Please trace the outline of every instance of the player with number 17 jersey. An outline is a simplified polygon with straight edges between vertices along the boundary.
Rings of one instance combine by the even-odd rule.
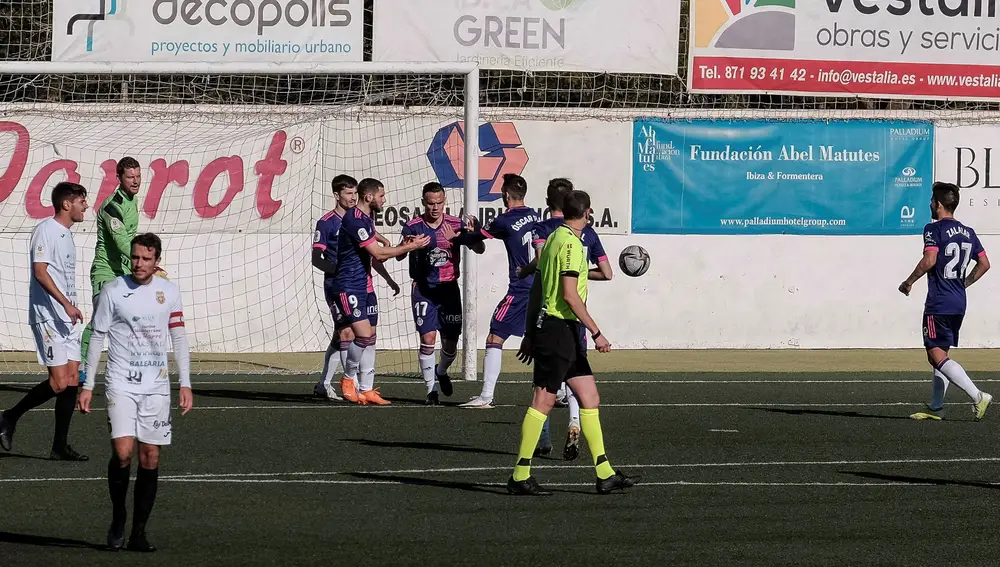
[[[372,256],[364,249],[368,246],[377,246],[374,219],[356,207],[345,211],[337,238],[337,272],[333,279],[330,289],[346,322],[351,323],[367,318],[373,326],[377,324],[378,308],[371,275]]]

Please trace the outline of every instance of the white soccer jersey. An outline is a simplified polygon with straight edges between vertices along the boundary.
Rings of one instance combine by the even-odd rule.
[[[49,218],[38,224],[32,232],[30,241],[29,308],[29,325],[53,321],[71,322],[64,307],[55,300],[41,285],[34,275],[34,263],[48,263],[47,271],[58,289],[72,304],[77,305],[76,278],[76,251],[72,232],[53,218]]]
[[[108,359],[105,375],[106,388],[141,394],[169,394],[168,349],[171,328],[183,325],[182,301],[178,287],[168,280],[155,275],[147,285],[138,285],[130,275],[119,277],[105,285],[101,292],[93,322],[93,331],[109,333]]]

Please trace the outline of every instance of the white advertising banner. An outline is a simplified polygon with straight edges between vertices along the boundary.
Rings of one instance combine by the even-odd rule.
[[[935,179],[955,183],[960,187],[961,200],[955,216],[981,234],[1000,234],[1000,128],[995,125],[975,126],[937,126],[935,136]]]
[[[52,60],[57,61],[121,62],[226,62],[358,62],[363,60],[363,0],[144,0],[140,1],[112,0],[53,0]]]
[[[678,67],[680,0],[375,0],[373,43],[373,59],[380,62],[407,61],[461,62],[478,61],[483,68],[545,71],[579,71],[641,73],[676,75]]]
[[[304,120],[293,114],[284,126],[279,115],[269,115],[253,123],[240,116],[213,114],[209,108],[145,115],[70,114],[60,106],[51,116],[13,113],[0,122],[0,265],[7,275],[0,313],[0,350],[32,350],[32,336],[27,326],[28,236],[35,224],[52,215],[50,195],[53,185],[66,179],[86,186],[91,207],[84,221],[73,228],[78,250],[77,284],[85,313],[91,313],[89,272],[95,243],[95,210],[116,188],[115,162],[126,154],[139,160],[143,178],[138,196],[139,230],[155,232],[164,238],[163,266],[182,288],[188,328],[194,352],[290,352],[323,350],[330,330],[329,311],[324,300],[321,275],[310,262],[314,223],[333,205],[329,181],[338,173],[381,179],[387,188],[387,204],[376,218],[379,229],[394,240],[406,221],[421,212],[420,193],[425,182],[437,181],[448,187],[452,215],[462,213],[464,124],[443,116],[383,113],[351,119]],[[627,233],[630,213],[631,123],[588,120],[560,122],[521,120],[480,125],[480,218],[487,222],[505,209],[499,194],[504,173],[520,173],[529,181],[528,204],[545,216],[545,186],[552,177],[568,177],[592,195],[593,225],[603,236]],[[394,299],[384,284],[378,283],[385,344],[414,346],[406,284],[402,295]],[[483,280],[487,290],[505,281],[503,245],[494,244],[488,269],[501,275]],[[405,262],[389,264],[399,283],[408,284]]]
[[[535,120],[485,122],[479,129],[480,149],[479,209],[475,214],[485,223],[505,210],[501,195],[503,176],[508,173],[521,174],[528,183],[527,205],[536,209],[546,218],[545,192],[549,179],[560,177],[570,178],[577,189],[586,191],[592,196],[593,226],[600,234],[627,234],[630,225],[631,123],[593,120],[558,122]],[[378,228],[387,233],[398,233],[408,220],[421,213],[420,195],[422,186],[430,181],[438,181],[447,188],[450,214],[458,215],[462,210],[465,126],[463,122],[430,117],[423,117],[394,122],[325,121],[325,180],[342,173],[381,179],[387,186],[387,207],[375,218]],[[371,159],[380,152],[385,156],[381,159]],[[394,140],[388,150],[385,140]]]
[[[1000,29],[997,25],[997,2],[990,0],[691,0],[689,86],[693,92],[774,93],[949,99],[1000,99],[1000,65],[996,62],[1000,46]]]

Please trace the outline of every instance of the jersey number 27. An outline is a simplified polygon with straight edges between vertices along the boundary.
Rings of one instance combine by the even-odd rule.
[[[950,259],[946,265],[944,271],[944,277],[947,279],[957,279],[964,278],[971,258],[972,244],[967,242],[965,243],[949,242],[945,248],[945,256]],[[955,269],[961,264],[960,270]]]

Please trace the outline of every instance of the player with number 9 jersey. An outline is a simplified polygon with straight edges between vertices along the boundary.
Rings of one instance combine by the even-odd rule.
[[[329,286],[341,315],[347,323],[351,323],[367,318],[372,326],[376,326],[378,318],[378,307],[371,274],[372,256],[364,249],[369,246],[378,246],[375,236],[376,230],[373,218],[358,208],[354,207],[345,212],[337,239],[337,272]]]

